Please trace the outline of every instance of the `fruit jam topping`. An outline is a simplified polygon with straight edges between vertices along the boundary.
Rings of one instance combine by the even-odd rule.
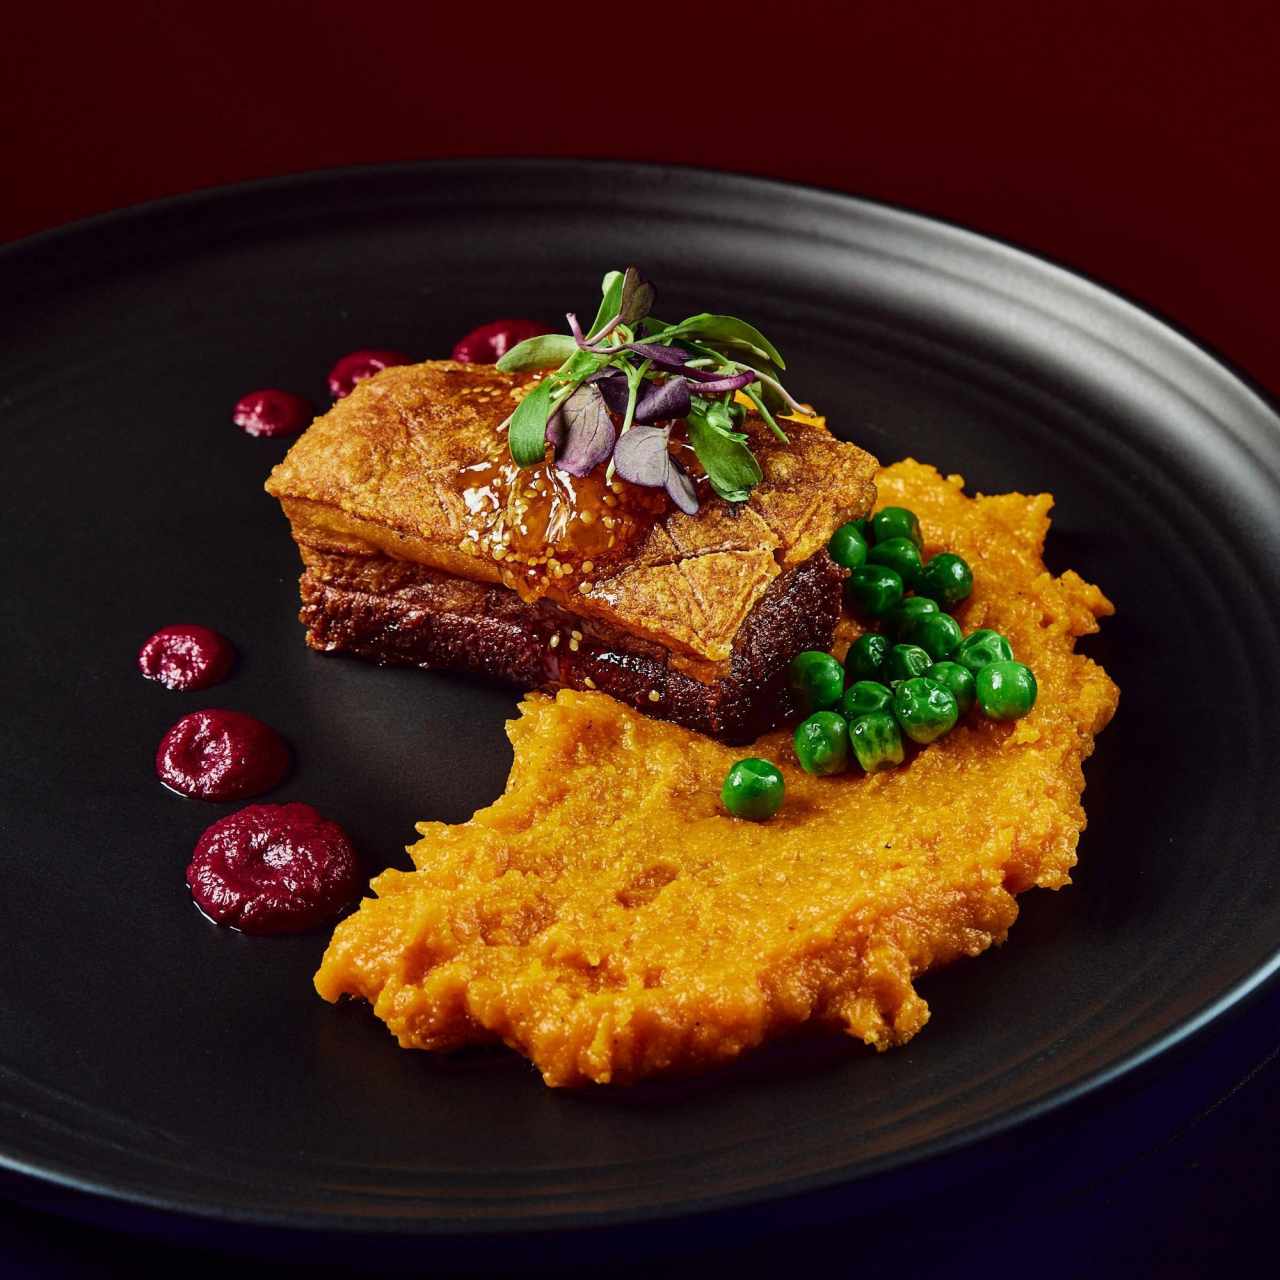
[[[371,377],[389,367],[406,365],[414,362],[408,355],[394,350],[362,349],[345,355],[335,363],[328,375],[328,386],[331,396],[336,400],[349,395],[357,383]]]
[[[452,354],[454,360],[462,363],[493,364],[522,341],[548,332],[545,326],[529,320],[513,318],[505,318],[490,322],[471,331],[455,344]]]
[[[237,711],[206,709],[184,716],[166,733],[157,750],[155,765],[160,780],[171,789],[188,797],[217,802],[241,799],[266,792],[282,781],[290,766],[290,752],[276,731],[255,718]]]
[[[306,399],[293,393],[275,388],[252,391],[239,399],[233,409],[233,422],[250,436],[268,438],[297,434],[307,427],[314,416],[314,408]]]
[[[589,584],[645,534],[672,507],[664,491],[606,479],[603,465],[579,479],[549,463],[521,470],[502,449],[500,457],[461,469],[455,481],[467,507],[467,526],[462,545],[468,553],[486,557],[499,565],[502,581],[528,600],[540,597],[553,587],[590,590]]]
[[[304,803],[251,805],[212,824],[201,836],[187,870],[187,882],[197,906],[216,923],[252,934],[266,935],[304,932],[329,922],[358,896],[362,881],[358,860],[345,831]]]
[[[152,635],[144,644],[138,654],[138,666],[143,676],[176,691],[205,689],[222,680],[229,672],[234,661],[235,651],[229,641],[211,629],[193,624],[180,624],[163,628]]]

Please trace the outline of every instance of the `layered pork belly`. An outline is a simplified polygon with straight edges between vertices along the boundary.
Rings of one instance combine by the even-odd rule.
[[[312,425],[273,473],[266,487],[283,505],[304,558],[301,616],[312,648],[350,652],[377,662],[475,672],[530,688],[595,688],[649,713],[728,741],[746,741],[791,714],[784,670],[795,652],[829,645],[839,613],[842,571],[827,556],[825,545],[836,525],[867,513],[874,498],[875,459],[833,438],[818,419],[786,419],[790,445],[783,445],[754,417],[745,426],[765,475],[747,503],[734,509],[708,493],[697,515],[659,509],[625,546],[528,587],[519,566],[484,553],[475,533],[475,512],[461,477],[499,456],[506,445],[498,429],[530,382],[528,376],[502,374],[490,366],[432,362],[388,370],[363,384]]]

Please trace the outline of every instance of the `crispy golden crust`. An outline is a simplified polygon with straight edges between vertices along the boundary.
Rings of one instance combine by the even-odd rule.
[[[377,895],[337,928],[315,981],[322,997],[363,996],[404,1047],[439,1049],[500,1039],[531,1058],[551,1085],[605,1082],[706,1067],[807,1021],[835,1026],[879,1049],[906,1042],[929,1017],[912,981],[924,970],[1002,941],[1017,912],[1015,893],[1067,884],[1084,816],[1082,763],[1117,706],[1118,692],[1102,668],[1073,649],[1113,609],[1100,591],[1070,571],[1055,579],[1040,559],[1052,499],[1017,495],[971,499],[930,468],[904,462],[882,473],[880,503],[907,505],[919,513],[928,551],[953,548],[975,565],[976,589],[961,615],[965,628],[998,627],[1037,674],[1041,694],[1032,715],[1014,724],[994,724],[975,714],[898,771],[814,779],[796,767],[787,730],[768,735],[747,753],[640,715],[603,695],[570,692],[527,699],[509,732],[517,753],[505,795],[462,825],[424,823],[411,853],[417,872],[386,871],[372,884]],[[720,785],[731,762],[745,753],[774,759],[784,771],[788,795],[779,816],[759,825],[727,817],[719,804]]]
[[[389,369],[364,383],[314,423],[273,471],[266,488],[282,502],[298,543],[320,552],[386,553],[477,581],[502,582],[497,564],[463,550],[466,509],[455,482],[459,470],[485,460],[497,427],[513,409],[527,376],[503,374],[491,367],[441,361]],[[547,594],[578,615],[610,623],[710,665],[712,674],[724,674],[742,622],[782,569],[803,562],[824,546],[837,524],[866,513],[874,499],[875,460],[854,446],[834,440],[818,419],[787,420],[790,447],[780,445],[756,418],[745,427],[766,477],[736,518],[716,499],[692,517],[674,511],[654,526],[642,543],[596,578],[587,592],[553,583]]]

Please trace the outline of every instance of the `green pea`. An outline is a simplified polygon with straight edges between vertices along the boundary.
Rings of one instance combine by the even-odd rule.
[[[916,590],[921,594],[934,599],[945,609],[950,610],[967,598],[972,593],[973,577],[969,564],[961,557],[953,553],[945,552],[934,556],[926,563],[916,581]]]
[[[849,727],[843,716],[831,711],[818,711],[801,722],[794,732],[794,750],[802,769],[812,774],[824,776],[842,772],[848,767]]]
[[[1007,660],[992,662],[981,669],[976,676],[976,698],[982,713],[992,719],[1002,721],[1016,720],[1028,714],[1034,706],[1037,698],[1037,683],[1033,672],[1022,663]]]
[[[923,544],[919,522],[914,513],[905,508],[889,506],[872,516],[871,524],[872,540],[878,544],[885,541],[901,537],[909,538],[919,549]]]
[[[850,721],[872,712],[889,710],[893,695],[891,690],[882,683],[869,680],[861,680],[852,684],[844,691],[839,704],[839,711]]]
[[[881,565],[897,572],[907,587],[914,584],[922,568],[922,562],[919,550],[915,543],[906,537],[897,537],[877,542],[868,552],[867,560],[869,564]]]
[[[818,649],[800,652],[790,663],[788,673],[789,686],[796,694],[804,713],[831,708],[839,701],[845,683],[844,670],[839,661],[830,654]]]
[[[904,599],[892,610],[885,620],[886,629],[898,642],[913,642],[912,629],[921,618],[940,612],[937,603],[931,599],[919,596],[912,596]]]
[[[853,752],[861,768],[868,773],[874,773],[900,765],[905,755],[901,732],[893,716],[886,711],[878,711],[861,716],[849,725],[849,738]]]
[[[734,816],[756,821],[768,819],[778,812],[784,799],[785,785],[781,771],[773,763],[757,758],[747,758],[734,763],[727,773],[720,796],[725,809]]]
[[[878,680],[882,673],[889,646],[889,640],[882,634],[871,632],[864,634],[854,641],[846,654],[845,663],[846,678],[850,681],[867,680]]]
[[[924,675],[932,665],[933,661],[928,652],[919,646],[908,644],[896,644],[890,648],[886,659],[885,670],[887,682],[910,679]]]
[[[927,651],[933,660],[939,661],[948,657],[964,639],[962,629],[953,617],[944,612],[920,617],[912,630],[912,641]]]
[[[828,544],[828,551],[831,557],[837,564],[852,570],[860,567],[867,561],[868,545],[864,534],[854,522],[849,522],[836,529]]]
[[[884,616],[901,601],[904,594],[904,585],[900,574],[888,567],[868,564],[854,570],[845,584],[845,595],[850,604],[865,615],[876,618]]]
[[[955,699],[961,716],[966,715],[973,705],[975,698],[975,681],[973,673],[967,668],[953,661],[941,661],[936,663],[928,670],[928,677],[948,690]]]
[[[994,630],[982,628],[974,631],[964,638],[951,654],[951,658],[975,674],[985,666],[993,662],[1011,660],[1014,654],[1007,639]]]
[[[927,745],[950,731],[958,721],[959,713],[957,701],[945,687],[929,678],[906,679],[895,689],[893,697],[893,714],[908,737],[918,744]]]

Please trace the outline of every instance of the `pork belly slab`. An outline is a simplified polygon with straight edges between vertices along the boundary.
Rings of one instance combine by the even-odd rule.
[[[765,475],[746,504],[731,508],[700,482],[701,509],[689,517],[658,493],[594,475],[577,482],[548,465],[515,474],[500,427],[530,385],[530,375],[508,375],[486,366],[441,361],[389,369],[364,382],[312,425],[270,475],[266,490],[280,500],[303,558],[301,621],[313,649],[350,652],[375,662],[472,672],[531,688],[600,689],[645,712],[729,742],[746,741],[792,714],[785,669],[796,652],[829,646],[840,612],[843,571],[828,558],[825,544],[839,523],[867,514],[874,500],[875,458],[830,436],[820,418],[783,419],[791,444],[783,445],[752,415],[744,428]],[[526,493],[529,513],[564,543],[546,546],[524,522]]]

